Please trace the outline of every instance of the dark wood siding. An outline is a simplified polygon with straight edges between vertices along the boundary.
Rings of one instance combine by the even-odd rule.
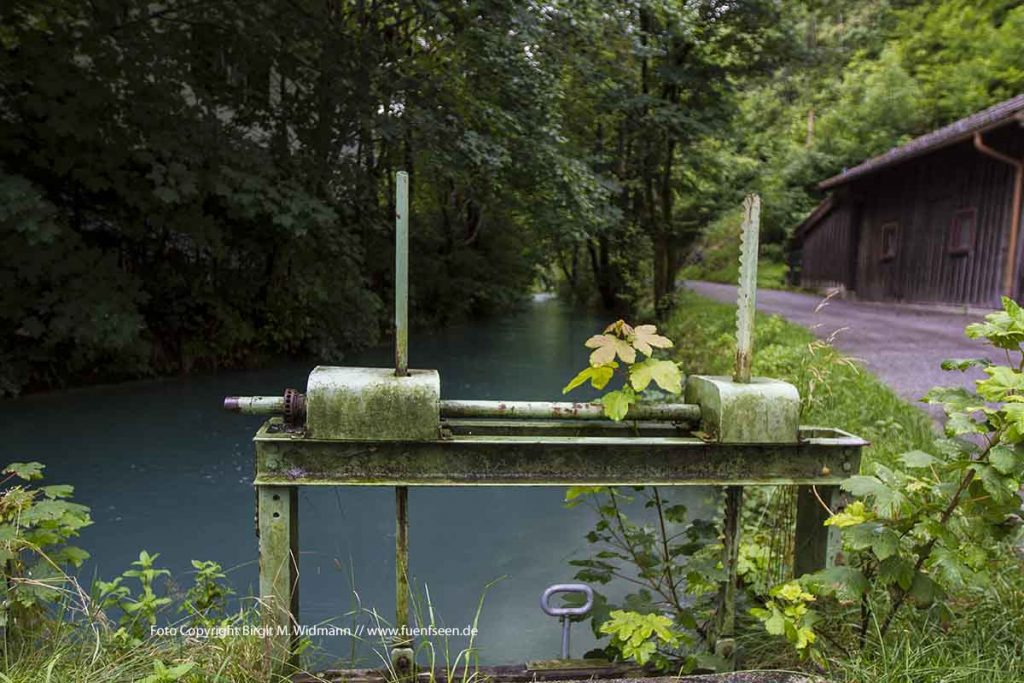
[[[814,226],[809,228],[802,240],[800,283],[804,287],[827,288],[841,286],[850,287],[852,274],[851,243],[853,225],[851,219],[853,211],[850,202],[841,202]]]
[[[858,264],[855,276],[857,298],[869,300],[895,300],[911,302],[969,304],[988,306],[998,304],[1010,219],[1013,176],[1012,167],[981,154],[967,141],[878,172],[850,185],[852,197],[860,202]],[[955,215],[973,208],[974,225],[970,250],[949,249],[950,231]],[[1017,126],[986,134],[986,142],[1019,158],[1022,152],[1021,135]],[[896,253],[889,259],[883,253],[883,233],[896,224]],[[830,263],[838,270],[841,265],[831,258],[812,265],[806,242],[802,268],[819,271]],[[835,241],[832,253],[848,242]]]

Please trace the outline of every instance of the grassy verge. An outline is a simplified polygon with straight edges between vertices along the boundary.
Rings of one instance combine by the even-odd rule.
[[[755,374],[780,378],[793,383],[799,390],[803,403],[802,424],[839,427],[871,441],[865,453],[865,462],[889,462],[896,455],[914,449],[928,450],[933,444],[933,431],[930,419],[924,412],[901,399],[874,376],[801,327],[787,322],[780,317],[758,314],[756,329],[754,369]],[[668,334],[676,343],[678,358],[688,373],[730,374],[734,356],[735,307],[683,292],[669,322]]]
[[[149,639],[129,647],[118,641],[113,631],[103,624],[53,618],[42,624],[43,633],[33,633],[31,638],[12,639],[7,645],[0,681],[5,683],[122,682],[166,683],[180,682],[266,683],[273,680],[262,667],[263,642],[255,636],[232,636],[223,638],[168,640]]]
[[[735,283],[738,277],[739,257],[739,239],[742,211],[738,208],[728,212],[716,221],[701,235],[692,249],[690,261],[680,272],[679,279],[692,280],[701,280],[724,283]],[[783,245],[776,243],[761,244],[758,273],[758,287],[776,289],[787,288],[788,267],[784,261]]]
[[[1024,679],[1024,574],[1019,562],[1008,561],[1011,570],[988,587],[953,598],[953,620],[943,625],[926,613],[908,609],[899,616],[897,626],[883,639],[869,637],[863,649],[844,652],[841,644],[828,648],[830,680],[854,683],[886,682],[1015,683]],[[893,463],[895,456],[912,449],[931,450],[935,438],[930,418],[921,410],[898,397],[879,380],[804,329],[774,316],[757,316],[754,373],[784,379],[798,386],[803,402],[802,423],[838,427],[870,439],[862,467],[869,469],[874,462]],[[714,302],[690,293],[683,293],[670,319],[667,333],[677,344],[677,355],[689,373],[729,374],[734,350],[735,306]],[[783,642],[764,633],[755,623],[745,629],[746,665],[752,668],[797,668],[803,665],[794,659]]]

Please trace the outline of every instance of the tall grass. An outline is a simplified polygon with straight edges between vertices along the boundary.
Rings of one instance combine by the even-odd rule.
[[[180,679],[185,683],[265,683],[286,680],[270,676],[262,667],[263,643],[258,637],[236,636],[206,639],[150,638],[137,645],[127,646],[117,640],[114,630],[99,620],[75,618],[65,613],[55,615],[41,624],[38,632],[30,634],[8,634],[7,653],[0,674],[1,683],[69,683],[73,682],[134,683],[155,675],[157,660],[168,666],[191,664],[190,671]],[[256,613],[237,614],[236,624],[247,620],[255,623]]]

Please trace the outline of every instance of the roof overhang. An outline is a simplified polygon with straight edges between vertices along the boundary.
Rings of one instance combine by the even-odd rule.
[[[826,217],[837,204],[837,200],[831,195],[822,200],[818,205],[795,229],[792,236],[792,240],[798,240]]]
[[[819,183],[817,187],[821,190],[828,190],[889,167],[924,155],[945,147],[969,140],[977,133],[983,133],[1015,121],[1024,124],[1024,93],[1000,103],[946,126],[916,138],[903,145],[899,146]]]

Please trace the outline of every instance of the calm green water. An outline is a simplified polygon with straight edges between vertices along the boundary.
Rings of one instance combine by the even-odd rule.
[[[84,578],[117,576],[143,549],[160,553],[159,563],[187,584],[191,559],[212,559],[231,569],[231,583],[242,596],[256,594],[257,579],[251,437],[260,419],[227,414],[219,406],[227,394],[277,394],[287,386],[304,388],[310,364],[288,364],[266,370],[128,384],[30,397],[0,403],[4,440],[3,462],[37,460],[45,463],[48,482],[74,484],[77,500],[92,507],[95,524],[83,532],[80,543],[94,558],[83,570]],[[470,622],[486,585],[501,578],[486,595],[477,642],[483,663],[509,663],[558,655],[560,625],[540,611],[537,598],[546,586],[573,578],[569,560],[586,552],[584,536],[595,521],[587,508],[563,509],[561,488],[427,488],[410,490],[410,571],[422,597],[428,588],[438,622],[460,627]],[[565,381],[587,362],[583,341],[607,322],[549,299],[535,301],[520,315],[410,337],[411,366],[440,369],[443,398],[557,400]],[[307,626],[327,622],[350,626],[352,609],[375,610],[390,621],[393,614],[394,497],[391,488],[303,489],[300,499],[301,621]],[[388,346],[344,359],[323,359],[323,363],[387,366],[394,361]],[[349,657],[352,640],[339,637],[318,643],[329,656]],[[575,627],[572,652],[578,656],[594,642],[587,627]],[[363,663],[377,664],[371,643],[356,647]],[[701,489],[686,489],[682,497],[695,504],[705,497]],[[450,644],[456,653],[466,642],[455,637]],[[372,620],[362,611],[359,620],[368,624]]]

